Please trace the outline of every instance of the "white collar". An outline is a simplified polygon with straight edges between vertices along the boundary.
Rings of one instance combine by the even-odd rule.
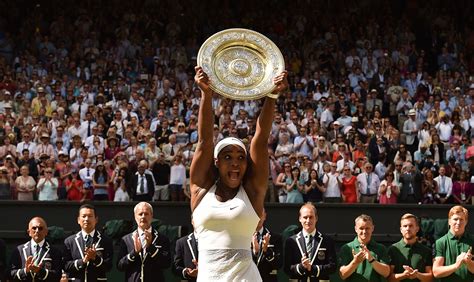
[[[263,225],[257,232],[261,235],[263,234],[264,229]]]
[[[140,228],[137,228],[139,235],[139,236],[143,236],[142,235],[144,232],[145,231]],[[146,231],[148,231],[151,235],[152,229],[151,225]]]
[[[304,238],[308,239],[308,238],[310,235],[314,237],[315,237],[316,231],[316,229],[315,229],[312,231],[314,232],[308,233],[304,230],[302,230],[302,231]]]
[[[81,234],[83,239],[85,240],[86,235],[90,235],[93,239],[95,234],[95,228],[91,233],[87,234],[84,230],[81,230]]]
[[[45,239],[44,239],[38,243],[36,243],[32,238],[31,241],[31,245],[32,249],[36,248],[36,245],[39,245],[41,249],[43,247],[45,243]]]

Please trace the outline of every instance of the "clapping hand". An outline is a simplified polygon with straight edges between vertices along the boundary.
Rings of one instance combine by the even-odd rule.
[[[303,266],[307,271],[311,271],[311,262],[309,258],[305,255],[304,255],[301,260],[301,262]]]
[[[409,279],[413,279],[412,280],[417,278],[418,270],[406,265],[403,265],[404,270],[403,274],[405,278]]]
[[[271,233],[267,233],[263,236],[263,240],[262,249],[264,253],[267,251],[270,240],[271,235],[269,234]]]
[[[354,261],[358,264],[365,260],[365,254],[363,250],[361,249],[359,252],[355,253],[357,252],[353,249],[352,248],[352,253]]]
[[[27,273],[30,272],[38,273],[40,270],[42,266],[41,262],[39,265],[35,265],[34,261],[32,256],[29,256],[26,261],[25,264],[25,270]]]
[[[136,253],[140,253],[142,249],[142,247],[138,233],[137,231],[133,236],[134,249]]]
[[[96,258],[97,253],[96,249],[94,245],[93,245],[90,247],[86,248],[84,258],[84,262],[86,263],[90,261],[94,261]]]

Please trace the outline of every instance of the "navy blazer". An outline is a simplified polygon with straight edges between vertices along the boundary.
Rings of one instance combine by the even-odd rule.
[[[154,229],[152,229],[152,242],[145,252],[136,253],[134,246],[133,237],[137,230],[124,236],[121,240],[119,254],[117,262],[117,269],[120,271],[125,272],[125,277],[124,281],[138,281],[142,282],[146,281],[155,282],[164,281],[164,277],[163,270],[169,267],[171,263],[170,242],[168,238]]]
[[[330,237],[324,235],[317,231],[313,239],[313,248],[311,254],[307,254],[305,238],[304,238],[302,230],[286,240],[285,249],[285,257],[284,270],[290,278],[306,282],[309,277],[311,282],[316,282],[321,280],[325,280],[329,281],[329,276],[336,271],[336,254],[334,242]],[[301,263],[301,259],[305,254],[310,258],[312,267],[310,272],[306,270]]]
[[[277,276],[277,271],[281,268],[283,263],[282,258],[283,244],[281,235],[275,233],[271,233],[267,228],[263,228],[262,237],[269,233],[270,233],[270,241],[266,252],[264,254],[261,247],[262,245],[262,239],[259,241],[260,249],[259,253],[255,254],[252,252],[253,260],[256,264],[263,281],[266,282],[274,282],[278,281]]]
[[[185,274],[184,271],[185,268],[195,269],[196,265],[193,263],[193,259],[198,262],[198,247],[197,242],[193,233],[181,238],[176,241],[175,253],[172,270],[175,275],[179,276],[183,280],[192,281],[196,281],[196,278],[190,277]]]
[[[64,242],[65,247],[63,256],[64,264],[64,269],[69,278],[74,278],[74,281],[106,281],[107,277],[106,274],[112,269],[113,249],[112,240],[100,233],[99,231],[95,230],[93,242],[97,251],[96,259],[93,261],[89,261],[86,265],[83,261],[85,247],[85,243],[81,232],[79,232],[66,238]]]
[[[59,281],[62,274],[62,256],[60,251],[52,246],[46,241],[45,242],[40,252],[39,265],[41,265],[41,270],[37,273],[29,272],[25,272],[25,263],[28,257],[33,255],[31,247],[31,240],[26,243],[18,246],[12,252],[8,274],[13,281]]]

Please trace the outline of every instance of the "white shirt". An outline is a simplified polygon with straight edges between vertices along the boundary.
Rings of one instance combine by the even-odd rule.
[[[80,169],[79,171],[79,175],[82,181],[92,183],[94,172],[95,174],[95,169],[91,168],[83,167],[85,168]]]
[[[340,172],[342,171],[345,165],[349,165],[348,166],[352,172],[354,169],[355,163],[350,160],[346,161],[343,159],[342,159],[336,162],[337,167],[336,170]]]
[[[36,245],[39,245],[41,249],[43,247],[45,243],[45,239],[44,239],[38,243],[36,243],[32,238],[31,240],[31,246],[32,254],[34,253],[36,249]]]
[[[93,121],[86,121],[88,120],[81,122],[81,127],[83,131],[85,136],[88,137],[87,135],[88,131],[89,123],[90,122],[90,135],[91,133],[90,137],[92,134],[92,130],[97,124],[97,123]]]
[[[332,112],[328,109],[326,109],[322,112],[320,120],[321,126],[325,127],[326,129],[330,122],[331,123],[334,119],[333,120],[333,116]]]
[[[141,175],[137,172],[136,174],[138,177],[137,185],[136,190],[136,195],[144,195],[148,194],[148,190],[147,183],[146,173],[144,173]],[[142,180],[143,178],[143,192],[140,191]]]
[[[36,150],[36,143],[32,142],[33,141],[28,142],[28,144],[23,141],[24,142],[20,142],[17,146],[17,153],[18,155],[22,155],[22,151],[25,149],[28,149],[29,151],[30,157],[34,156],[34,154]]]
[[[334,174],[330,173],[323,175],[323,183],[326,185],[327,189],[325,193],[324,191],[324,197],[341,197],[341,194],[337,178]]]
[[[77,127],[74,125],[70,127],[69,128],[68,130],[69,136],[73,137],[77,135],[79,135],[80,136],[82,140],[86,139],[87,135],[87,130],[83,130],[85,129],[81,126],[80,125]]]
[[[450,121],[449,123],[439,122],[439,123],[435,125],[435,127],[438,131],[441,141],[446,142],[450,139],[453,126],[453,125]]]
[[[449,197],[452,193],[452,191],[453,183],[451,178],[447,176],[442,176],[440,175],[437,177],[433,179],[438,183],[439,190],[439,194],[446,194],[446,197]]]
[[[373,195],[378,193],[378,188],[380,185],[380,181],[378,176],[373,172],[370,173],[371,177],[370,176],[371,179],[369,184],[369,186],[367,181],[368,175],[366,172],[359,174],[357,177],[357,184],[358,190],[361,195],[367,195],[367,184],[369,187],[369,191],[370,195]]]
[[[184,165],[182,164],[178,164],[180,165],[173,164],[170,169],[170,184],[181,185],[183,185],[185,182],[186,184],[186,169]]]

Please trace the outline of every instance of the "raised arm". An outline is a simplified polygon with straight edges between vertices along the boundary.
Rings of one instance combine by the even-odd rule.
[[[261,216],[263,209],[263,201],[266,192],[269,170],[268,139],[271,131],[274,114],[275,103],[275,99],[267,97],[257,121],[255,135],[250,144],[250,157],[249,166],[247,173],[246,182],[244,183],[244,187],[255,210]],[[279,93],[288,89],[287,72],[283,71],[282,73],[273,79],[276,88],[273,93]]]
[[[195,80],[201,90],[201,98],[198,119],[198,140],[192,163],[190,169],[191,210],[194,210],[209,188],[213,185],[214,179],[212,167],[213,163],[213,150],[214,146],[213,141],[213,133],[214,113],[212,106],[212,91],[209,86],[209,79],[200,66],[196,66],[195,69],[196,73]]]

